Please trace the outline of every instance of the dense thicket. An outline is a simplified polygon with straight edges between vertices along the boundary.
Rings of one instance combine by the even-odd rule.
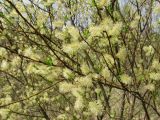
[[[159,47],[160,41],[160,37],[159,33],[160,29],[160,1],[158,0],[67,0],[0,0],[0,119],[3,120],[133,120],[160,120],[160,51]]]

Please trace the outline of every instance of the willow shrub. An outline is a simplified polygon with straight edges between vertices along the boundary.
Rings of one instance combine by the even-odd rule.
[[[158,120],[160,117],[160,101],[159,97],[160,93],[160,67],[159,30],[160,2],[157,0],[127,0],[129,1],[107,0],[1,0],[0,3],[0,83],[0,119],[3,120],[95,120],[128,120],[135,119]]]

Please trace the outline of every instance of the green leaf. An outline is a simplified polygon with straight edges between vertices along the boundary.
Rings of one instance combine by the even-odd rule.
[[[111,5],[107,7],[107,8],[110,14],[111,13],[113,12],[113,9]]]
[[[128,26],[124,26],[122,29],[123,32],[128,32],[129,31]]]
[[[85,38],[88,38],[89,36],[89,30],[87,29],[86,28],[83,32]]]
[[[4,17],[4,15],[1,11],[0,13],[0,17]]]
[[[92,0],[92,4],[91,2],[92,7],[95,7],[96,5],[96,4],[95,0]]]
[[[142,81],[146,80],[145,79],[144,75],[139,75],[138,80]]]
[[[53,64],[52,58],[50,57],[48,57],[45,62],[47,65],[52,66]]]
[[[65,15],[64,18],[65,22],[66,21],[69,19],[67,15]]]

